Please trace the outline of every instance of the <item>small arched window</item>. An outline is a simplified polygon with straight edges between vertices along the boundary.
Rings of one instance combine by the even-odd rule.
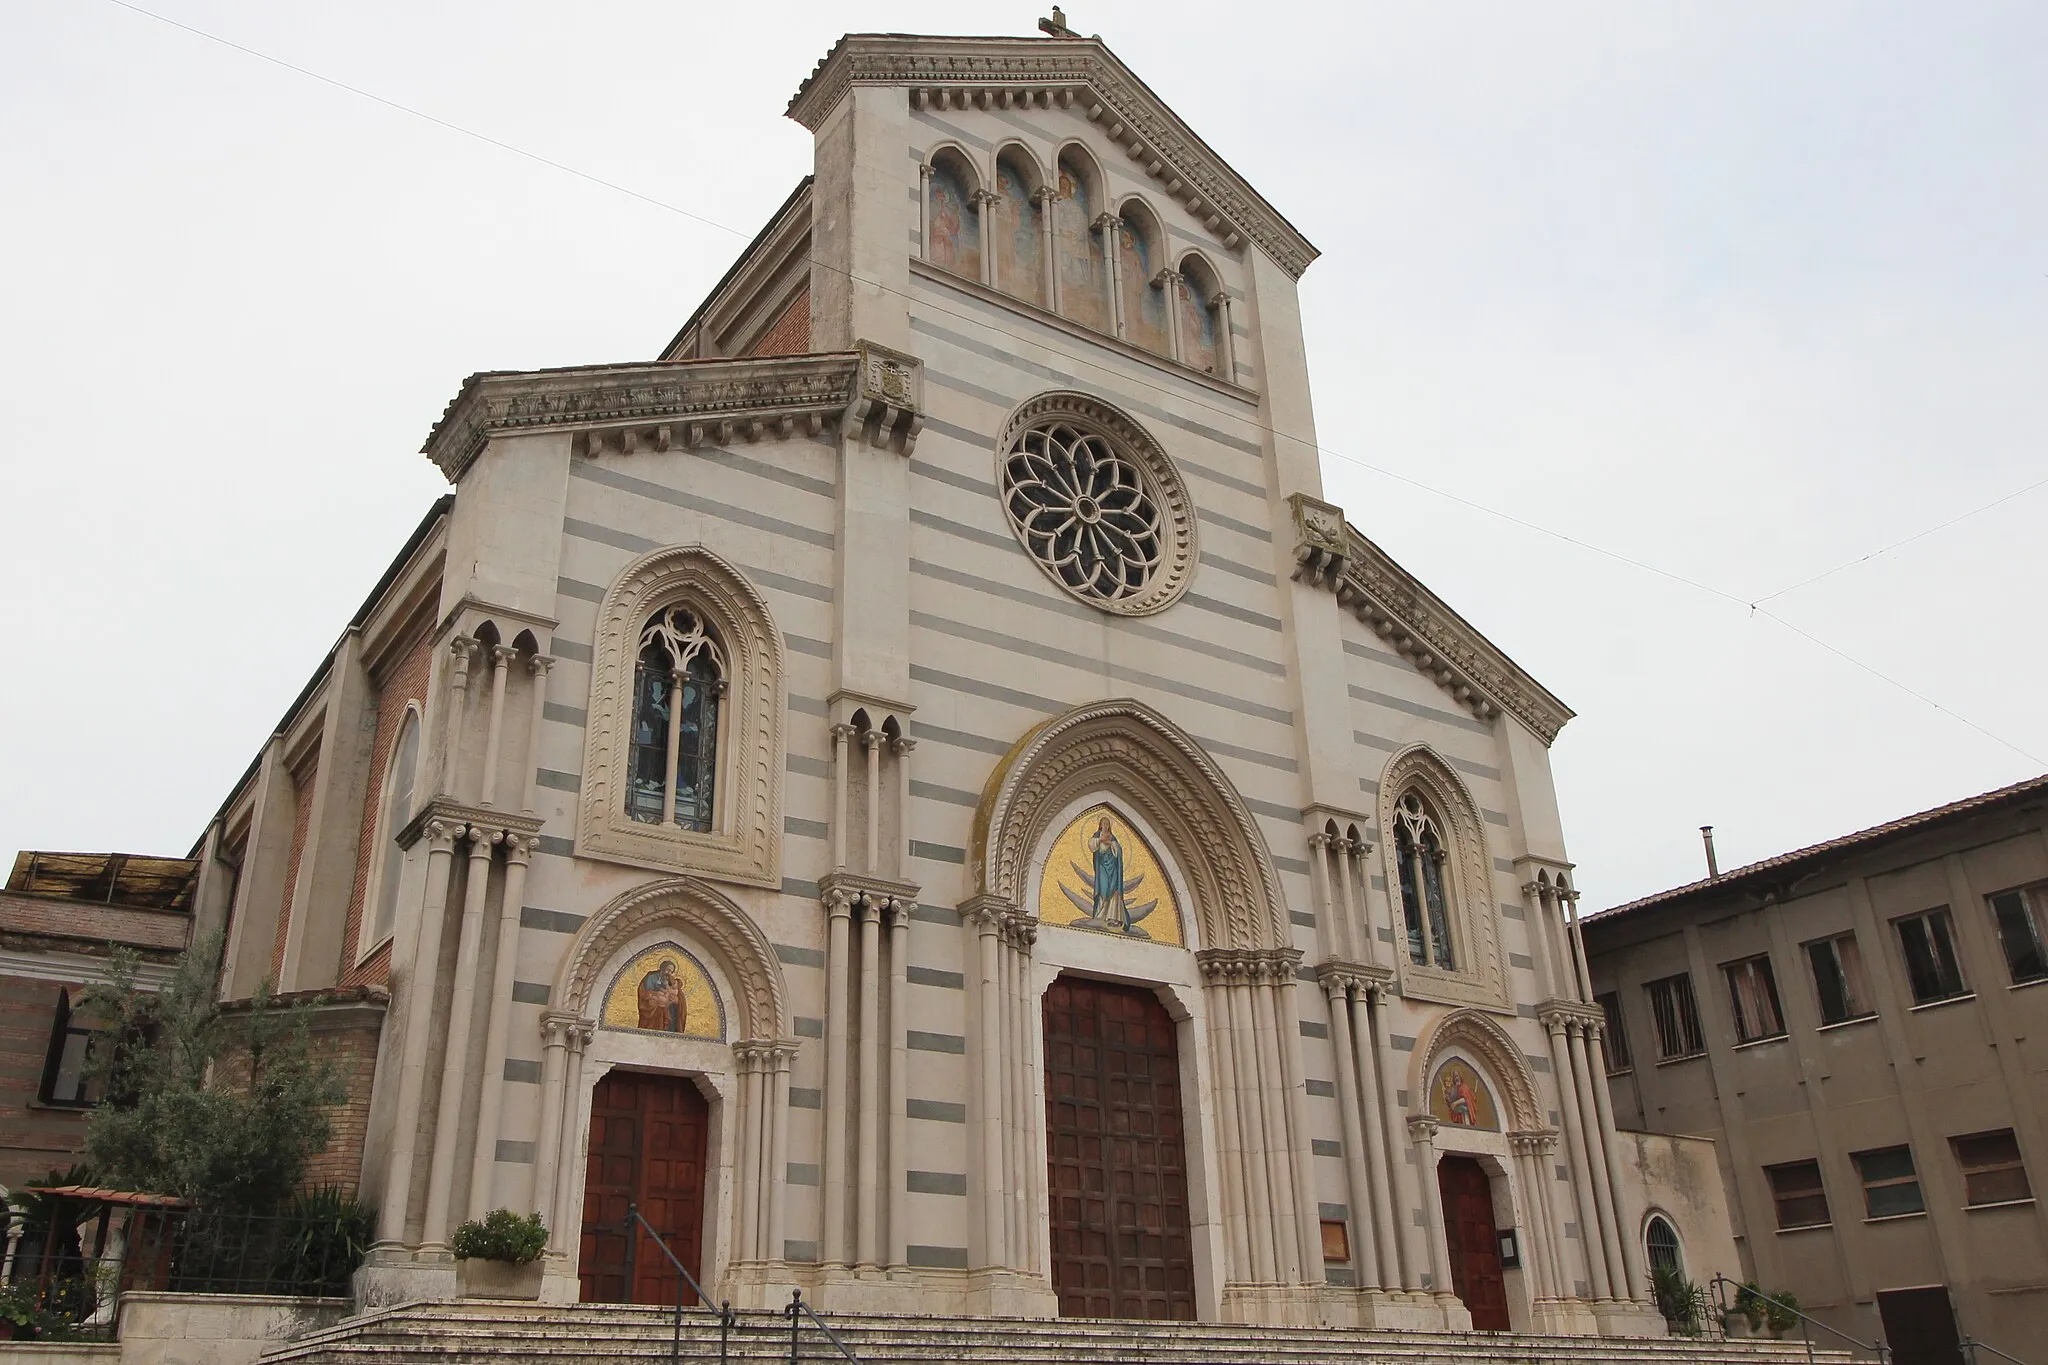
[[[1683,1262],[1680,1244],[1676,1230],[1665,1217],[1653,1214],[1648,1220],[1645,1230],[1645,1243],[1648,1262],[1653,1272],[1668,1275],[1683,1274]]]
[[[1100,211],[1099,176],[1079,148],[1069,148],[1059,156],[1054,238],[1060,312],[1079,323],[1106,332],[1110,326],[1106,255],[1103,235],[1095,229],[1095,215]]]
[[[927,223],[927,248],[931,263],[960,276],[979,281],[982,275],[980,203],[977,182],[971,167],[959,154],[948,147],[933,156],[928,182]]]
[[[1188,255],[1182,262],[1178,314],[1183,359],[1190,368],[1213,374],[1220,374],[1225,353],[1219,316],[1221,286],[1200,256]]]
[[[1046,303],[1044,210],[1039,189],[1042,178],[1021,148],[1008,147],[998,157],[996,165],[997,218],[991,227],[995,253],[995,285],[1004,291],[1034,303]]]
[[[720,705],[726,671],[721,648],[701,616],[684,606],[669,606],[655,613],[642,628],[634,682],[631,733],[630,777],[625,798],[627,814],[635,821],[705,832],[713,829]]]
[[[1170,353],[1169,314],[1163,282],[1159,277],[1161,254],[1157,229],[1146,212],[1133,205],[1122,211],[1118,226],[1119,271],[1123,305],[1124,337],[1132,343],[1160,354]]]
[[[404,863],[404,850],[396,841],[411,819],[420,747],[419,713],[411,707],[406,708],[386,778],[383,807],[381,811],[380,857],[375,901],[365,948],[374,947],[394,932],[399,892]]]
[[[1452,915],[1446,869],[1446,846],[1441,823],[1416,791],[1409,791],[1397,804],[1395,812],[1395,845],[1409,958],[1413,963],[1455,972],[1456,955],[1451,928]]]

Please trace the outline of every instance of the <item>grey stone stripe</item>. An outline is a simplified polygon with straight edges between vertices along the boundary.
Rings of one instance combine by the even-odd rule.
[[[538,852],[559,857],[573,857],[575,853],[573,840],[543,834],[536,836]]]
[[[1452,712],[1412,702],[1402,698],[1350,684],[1346,691],[1355,699],[1368,701],[1399,711],[1482,734],[1492,735],[1491,727],[1467,714]]]
[[[822,1090],[814,1088],[792,1086],[789,1092],[789,1103],[791,1107],[816,1110],[822,1108]]]
[[[966,1048],[965,1036],[906,1029],[906,1045],[908,1049],[965,1056]]]
[[[1198,556],[1201,563],[1269,587],[1274,586],[1273,572],[1241,564],[1217,554],[1205,551]]]
[[[592,661],[593,651],[590,645],[557,635],[551,639],[550,650],[557,658],[579,663],[588,664]]]
[[[1527,955],[1510,951],[1509,956],[1510,967],[1534,971],[1533,959]]]
[[[910,1118],[939,1122],[966,1124],[966,1105],[959,1103],[917,1099],[913,1098],[906,1101],[906,1115]]]
[[[709,515],[720,517],[767,532],[827,548],[836,546],[832,532],[820,531],[778,518],[766,516],[741,507],[673,489],[585,461],[575,461],[570,466],[570,475],[611,488]]]
[[[1509,902],[1502,902],[1499,907],[1501,915],[1505,918],[1515,920],[1526,920],[1525,910],[1520,904]]]
[[[1390,1033],[1388,1037],[1390,1049],[1396,1051],[1413,1051],[1417,1041],[1415,1037]]]
[[[1512,874],[1516,871],[1513,861],[1496,857],[1492,860],[1496,871]]]
[[[1516,1009],[1518,1017],[1533,1019],[1538,1017],[1539,1011],[1535,1006],[1526,1002],[1517,1002]]]
[[[1501,781],[1501,771],[1497,768],[1448,755],[1433,749],[1435,754],[1453,768],[1468,775],[1486,780]],[[1398,740],[1355,730],[1352,737],[1355,744],[1386,752],[1395,752],[1412,746],[1412,742]],[[1379,786],[1376,780],[1361,777],[1359,784],[1360,790],[1377,795]],[[1504,816],[1496,823],[1505,823]]]
[[[1013,554],[1021,554],[1022,550],[1014,536],[986,531],[912,507],[909,518],[913,524],[939,531],[950,536]]]
[[[542,1067],[539,1061],[506,1058],[503,1067],[503,1079],[508,1082],[539,1084],[542,1078]]]
[[[830,778],[830,762],[792,753],[785,756],[785,768],[789,773],[816,778]]]
[[[917,1193],[964,1196],[967,1192],[966,1174],[915,1170],[906,1170],[906,1188],[908,1192]]]
[[[820,900],[820,892],[816,882],[784,876],[781,882],[780,889],[782,894],[808,900]]]
[[[957,928],[960,923],[960,917],[957,911],[945,907],[917,903],[912,906],[909,912],[909,918],[915,921],[931,923]]]
[[[1264,456],[1262,444],[1236,436],[1141,399],[1107,389],[1099,380],[1090,382],[1077,375],[1021,357],[1015,353],[913,315],[910,329],[962,350],[991,359],[1009,367],[1067,387],[1098,392],[1133,412],[1141,413],[1255,458]],[[977,311],[994,312],[992,306],[970,297],[969,306],[978,306]],[[1003,309],[1002,319],[1006,328],[1012,324],[1011,313]],[[1039,323],[1041,330],[1053,335],[1062,335]]]
[[[1356,1270],[1349,1266],[1325,1265],[1325,1283],[1336,1287],[1354,1287],[1356,1283]]]
[[[534,1162],[535,1143],[528,1141],[519,1141],[500,1139],[495,1144],[494,1156],[496,1161],[509,1163],[530,1164]]]
[[[784,644],[791,652],[829,659],[832,657],[832,649],[829,643],[784,631]]]
[[[543,768],[536,769],[536,782],[539,786],[573,793],[580,792],[581,780],[578,774]]]
[[[1240,607],[1202,594],[1187,592],[1181,600],[1185,604],[1252,625],[1275,631],[1282,630],[1282,623],[1278,618],[1246,608]]]
[[[600,585],[584,582],[563,576],[557,576],[557,594],[562,597],[594,603],[601,603],[605,590]],[[565,531],[570,523],[565,521]]]
[[[785,964],[821,968],[825,967],[825,953],[821,950],[777,943],[772,946],[776,959]]]
[[[962,1247],[937,1246],[910,1244],[906,1246],[906,1263],[912,1268],[940,1268],[966,1270],[969,1264],[968,1248]]]
[[[1234,757],[1244,761],[1288,772],[1298,772],[1298,764],[1292,759],[1247,748],[1200,736],[1194,736],[1204,749],[1213,755]]]
[[[1390,665],[1396,665],[1413,672],[1413,666],[1400,654],[1365,643],[1347,639],[1342,644],[1343,651],[1354,656]]]
[[[829,707],[825,700],[792,693],[788,698],[788,709],[793,712],[823,717],[828,715]]]
[[[551,988],[549,984],[514,980],[512,991],[512,999],[518,1003],[546,1006],[551,998]]]
[[[1039,662],[1061,663],[1079,671],[1106,676],[1196,700],[1255,718],[1291,726],[1295,718],[1291,711],[1250,702],[1222,692],[1056,648],[1037,641],[1021,639],[1013,633],[998,632],[913,610],[909,619],[914,626],[1003,650]]]
[[[1316,1156],[1337,1157],[1341,1158],[1344,1153],[1340,1142],[1326,1139],[1312,1139],[1312,1154]]]
[[[552,702],[546,702],[543,706],[543,720],[564,724],[578,728],[587,727],[587,711],[583,708],[572,707]]]
[[[1333,1081],[1314,1079],[1305,1080],[1306,1093],[1312,1096],[1334,1098],[1336,1094],[1336,1089]]]
[[[1044,609],[1076,620],[1182,648],[1278,676],[1285,676],[1285,666],[1273,659],[1231,649],[1143,622],[1122,618],[1104,618],[1103,614],[1040,588],[1029,588],[980,577],[940,564],[913,558],[909,563],[913,574]]]
[[[1310,866],[1306,859],[1299,859],[1277,855],[1272,855],[1272,861],[1276,868],[1280,870],[1306,876],[1310,875]]]
[[[1065,704],[1051,699],[912,664],[910,670],[912,680],[953,691],[963,692],[1050,715],[1068,709]],[[1007,744],[1000,752],[1008,752]]]
[[[909,784],[910,794],[914,797],[932,800],[973,808],[979,806],[980,794],[973,792],[914,779]]]
[[[783,823],[785,833],[796,836],[824,840],[828,835],[828,827],[825,822],[805,819],[793,816],[785,816]]]
[[[1552,1069],[1550,1058],[1533,1054],[1524,1054],[1530,1069],[1534,1072],[1548,1074]]]
[[[786,1239],[784,1246],[784,1259],[792,1263],[815,1264],[819,1259],[819,1244],[813,1240]]]
[[[798,1037],[820,1038],[824,1037],[824,1019],[794,1015],[792,1023],[795,1032]]]
[[[520,916],[521,927],[550,932],[568,934],[576,934],[585,922],[586,916],[522,905]]]
[[[909,984],[920,985],[953,990],[965,990],[965,979],[963,973],[913,965],[906,967],[906,979]]]
[[[992,143],[933,115],[926,111],[913,109],[910,114],[913,120],[927,125],[942,133],[942,140],[955,139],[985,152],[993,150]],[[912,155],[922,164],[927,154],[925,149],[912,148]]]
[[[964,849],[952,846],[916,840],[907,841],[910,857],[933,861],[964,865],[967,856]]]
[[[1277,803],[1247,797],[1242,798],[1246,807],[1255,813],[1267,816],[1277,820],[1299,823],[1302,813],[1298,808]]]
[[[922,460],[912,459],[907,466],[912,474],[991,498],[998,496],[993,482]],[[927,417],[924,424],[925,434],[936,432],[968,446],[983,449],[993,454],[997,438],[937,418]],[[1273,536],[1268,529],[1207,509],[1197,508],[1198,520],[1270,544]]]
[[[912,732],[917,739],[964,749],[998,755],[1006,754],[1012,746],[1012,742],[1006,742],[944,727],[913,719]]]
[[[758,478],[772,481],[836,501],[838,490],[835,482],[820,479],[776,466],[727,448],[713,445],[700,445],[691,452],[699,459],[708,458],[714,465],[723,465]]]
[[[1175,457],[1175,465],[1189,475],[1224,488],[1263,500],[1267,491],[1260,485],[1216,471],[1181,454]],[[941,372],[934,373],[927,371],[928,382],[978,400],[1005,411],[1016,406],[1016,400],[1012,397]],[[1141,404],[1127,403],[1132,408],[1143,408]],[[1100,387],[1090,384],[1082,386],[1094,390]],[[1120,402],[1125,402],[1115,394],[1109,394]]]
[[[1331,1221],[1348,1221],[1349,1213],[1347,1205],[1341,1203],[1319,1202],[1318,1211],[1319,1219]]]
[[[1250,523],[1241,521],[1207,509],[1199,509],[1197,514],[1200,521],[1214,524],[1235,532],[1270,544],[1273,536],[1269,530]]]
[[[820,1184],[820,1169],[818,1164],[810,1163],[788,1162],[786,1165],[785,1182],[792,1185],[815,1186]]]
[[[1329,1034],[1328,1026],[1320,1022],[1309,1020],[1299,1020],[1299,1030],[1302,1037],[1327,1038]]]

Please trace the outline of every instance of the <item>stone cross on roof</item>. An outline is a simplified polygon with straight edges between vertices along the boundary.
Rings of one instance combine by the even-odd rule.
[[[1055,4],[1049,18],[1039,18],[1037,27],[1047,35],[1057,37],[1076,37],[1069,28],[1062,9]]]

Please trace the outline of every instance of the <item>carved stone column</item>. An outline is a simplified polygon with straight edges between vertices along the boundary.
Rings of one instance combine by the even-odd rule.
[[[992,288],[1000,288],[996,267],[994,246],[997,239],[995,216],[1001,197],[985,188],[971,192],[980,209],[979,218],[981,246],[981,282]]]
[[[764,1231],[761,1238],[765,1260],[780,1261],[786,1259],[785,1175],[788,1148],[789,1098],[791,1069],[798,1049],[797,1043],[785,1040],[777,1043],[771,1055],[771,1070],[768,1088],[769,1112],[766,1126],[769,1142],[766,1166]]]
[[[846,1168],[848,1145],[847,1075],[849,1068],[848,980],[852,894],[836,887],[823,896],[827,914],[824,1133],[821,1161],[822,1224],[819,1253],[824,1264],[846,1264]]]
[[[1226,958],[1224,1001],[1229,1013],[1229,1029],[1237,1086],[1239,1130],[1245,1153],[1250,1236],[1255,1278],[1260,1283],[1276,1283],[1280,1275],[1280,1248],[1277,1244],[1275,1211],[1278,1198],[1267,1161],[1267,1146],[1261,1090],[1256,1028],[1250,996],[1249,963],[1239,954]]]
[[[1408,1131],[1416,1157],[1417,1178],[1421,1189],[1433,1292],[1440,1297],[1453,1295],[1454,1291],[1437,1176],[1437,1159],[1434,1140],[1439,1124],[1434,1118],[1419,1116],[1408,1119]]]
[[[470,846],[457,957],[451,985],[451,1007],[444,1038],[442,1075],[433,1144],[422,1246],[437,1249],[444,1247],[450,1234],[457,1136],[469,1073],[468,1051],[472,1028],[483,916],[494,849],[506,837],[503,830],[472,824],[467,831]]]
[[[1120,234],[1122,221],[1116,215],[1106,212],[1097,217],[1092,225],[1102,236],[1105,258],[1105,274],[1109,297],[1109,314],[1112,334],[1120,339],[1125,338],[1125,328]]]
[[[1639,1217],[1629,1198],[1630,1188],[1622,1173],[1617,1133],[1608,1083],[1603,1023],[1587,1021],[1588,1075],[1594,1098],[1597,1124],[1606,1158],[1606,1172],[1612,1191],[1615,1221],[1618,1227],[1628,1298],[1645,1303],[1653,1301],[1653,1287],[1643,1261],[1641,1244],[1633,1232],[1639,1225]]]
[[[1379,1116],[1385,1125],[1383,1150],[1375,1150],[1373,1135],[1368,1134],[1369,1154],[1384,1167],[1375,1173],[1377,1185],[1388,1193],[1392,1205],[1387,1229],[1399,1254],[1401,1287],[1408,1292],[1420,1292],[1427,1263],[1425,1233],[1413,1225],[1412,1211],[1424,1207],[1417,1169],[1403,1159],[1398,1144],[1401,1139],[1401,1109],[1397,1102],[1393,1067],[1384,1049],[1391,1047],[1384,1026],[1384,986],[1376,981],[1354,998],[1354,1034],[1364,1066],[1369,1068],[1366,1090],[1379,1094]],[[1367,1114],[1369,1125],[1376,1116]]]
[[[487,1004],[485,1049],[468,1206],[470,1218],[480,1218],[494,1206],[492,1200],[512,1001],[521,925],[520,908],[530,860],[538,842],[535,836],[510,831],[502,837],[507,852],[506,875],[500,909],[492,980]]]
[[[580,1242],[581,1221],[576,1199],[578,1190],[577,1165],[584,1152],[586,1134],[580,1133],[576,1121],[582,1104],[584,1064],[588,1046],[594,1036],[594,1024],[579,1019],[567,1027],[568,1067],[561,1109],[560,1157],[556,1172],[551,1249],[568,1255]]]
[[[517,655],[517,651],[506,645],[496,645],[491,651],[493,665],[492,688],[487,723],[487,734],[479,799],[479,804],[487,809],[495,805],[502,737],[506,690],[510,665]]]
[[[1581,1017],[1568,1020],[1567,1033],[1572,1062],[1578,1114],[1585,1142],[1595,1198],[1601,1252],[1606,1261],[1609,1284],[1615,1298],[1631,1298],[1621,1245],[1622,1237],[1615,1211],[1614,1171],[1600,1125],[1594,1085],[1585,1041],[1589,1022]]]
[[[465,827],[456,822],[429,818],[419,825],[414,839],[426,841],[429,849],[424,900],[408,979],[402,981],[404,1030],[396,1112],[401,1119],[396,1125],[378,1227],[379,1245],[388,1247],[404,1243],[415,1162],[417,1117],[422,1101],[430,1042],[433,1034],[441,939],[451,881],[453,847]]]
[[[443,768],[440,787],[442,794],[455,796],[461,740],[466,718],[467,677],[470,657],[477,645],[476,641],[466,636],[456,636],[449,644],[451,656],[448,679],[448,703],[443,728]]]
[[[1352,1237],[1361,1287],[1380,1287],[1387,1282],[1379,1262],[1380,1242],[1374,1209],[1385,1198],[1375,1187],[1367,1164],[1365,1132],[1348,994],[1350,982],[1335,963],[1324,963],[1318,970],[1319,983],[1325,994],[1337,1067],[1338,1095]]]
[[[1568,1038],[1569,1009],[1551,1008],[1544,1011],[1541,1019],[1548,1033],[1553,1070],[1559,1088],[1559,1107],[1564,1121],[1571,1174],[1578,1215],[1579,1243],[1587,1270],[1591,1293],[1596,1299],[1613,1299],[1605,1256],[1597,1245],[1601,1224],[1594,1195],[1589,1154],[1583,1130]]]
[[[908,1238],[907,1180],[907,1105],[908,1085],[907,1029],[908,1013],[907,976],[909,903],[892,897],[887,904],[889,938],[888,1099],[888,1180],[889,1202],[888,1229],[888,1264],[906,1265]]]
[[[881,1018],[880,933],[886,898],[863,894],[857,900],[860,927],[859,1004],[860,1036],[857,1123],[856,1221],[856,1255],[858,1265],[874,1266],[881,1260],[879,1182],[882,1172],[879,1142],[881,1113],[882,1033]],[[878,745],[869,743],[870,849],[875,846]]]
[[[1205,1012],[1208,1022],[1214,1108],[1219,1120],[1220,1137],[1218,1163],[1223,1188],[1226,1239],[1230,1250],[1226,1280],[1243,1282],[1257,1279],[1249,1230],[1250,1216],[1245,1143],[1239,1125],[1239,1088],[1226,994],[1228,981],[1222,963],[1212,954],[1204,954],[1199,960],[1205,983]]]
[[[1007,1192],[1005,1185],[1004,1096],[1002,1081],[1002,977],[1000,936],[1006,907],[984,899],[962,910],[976,937],[978,970],[976,1003],[978,1054],[971,1069],[973,1114],[980,1155],[982,1256],[983,1266],[1001,1266],[1006,1246],[1005,1211]]]
[[[568,1015],[550,1013],[543,1016],[541,1030],[543,1056],[539,1130],[529,1207],[552,1223],[555,1185],[559,1161],[568,1031],[575,1021]]]
[[[547,693],[547,682],[553,659],[549,656],[534,654],[528,658],[527,666],[531,679],[531,689],[528,736],[523,774],[522,814],[534,815],[537,802],[537,783],[540,755],[540,743]]]
[[[1043,296],[1035,301],[1055,312],[1059,310],[1059,292],[1057,262],[1057,233],[1055,220],[1056,206],[1059,197],[1056,188],[1050,184],[1033,191],[1032,199],[1040,208],[1042,249],[1045,273]]]

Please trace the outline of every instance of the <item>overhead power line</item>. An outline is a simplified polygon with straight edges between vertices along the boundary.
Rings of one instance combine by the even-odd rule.
[[[1765,608],[1761,604],[1979,514],[2047,483],[2046,478],[1966,513],[1764,597],[1752,599],[1495,508],[1361,458],[1344,453],[1209,402],[1196,395],[1134,373],[1122,377],[1184,406],[1195,407],[1315,452],[1319,456],[1349,464],[1517,526],[1764,615],[1849,664],[2041,766],[2048,764],[2023,748]],[[111,5],[542,166],[749,242],[753,234],[628,186],[125,0],[106,0]],[[905,299],[917,307],[979,326],[988,326],[986,318],[963,313],[810,255],[808,264],[844,276],[850,281]]]

